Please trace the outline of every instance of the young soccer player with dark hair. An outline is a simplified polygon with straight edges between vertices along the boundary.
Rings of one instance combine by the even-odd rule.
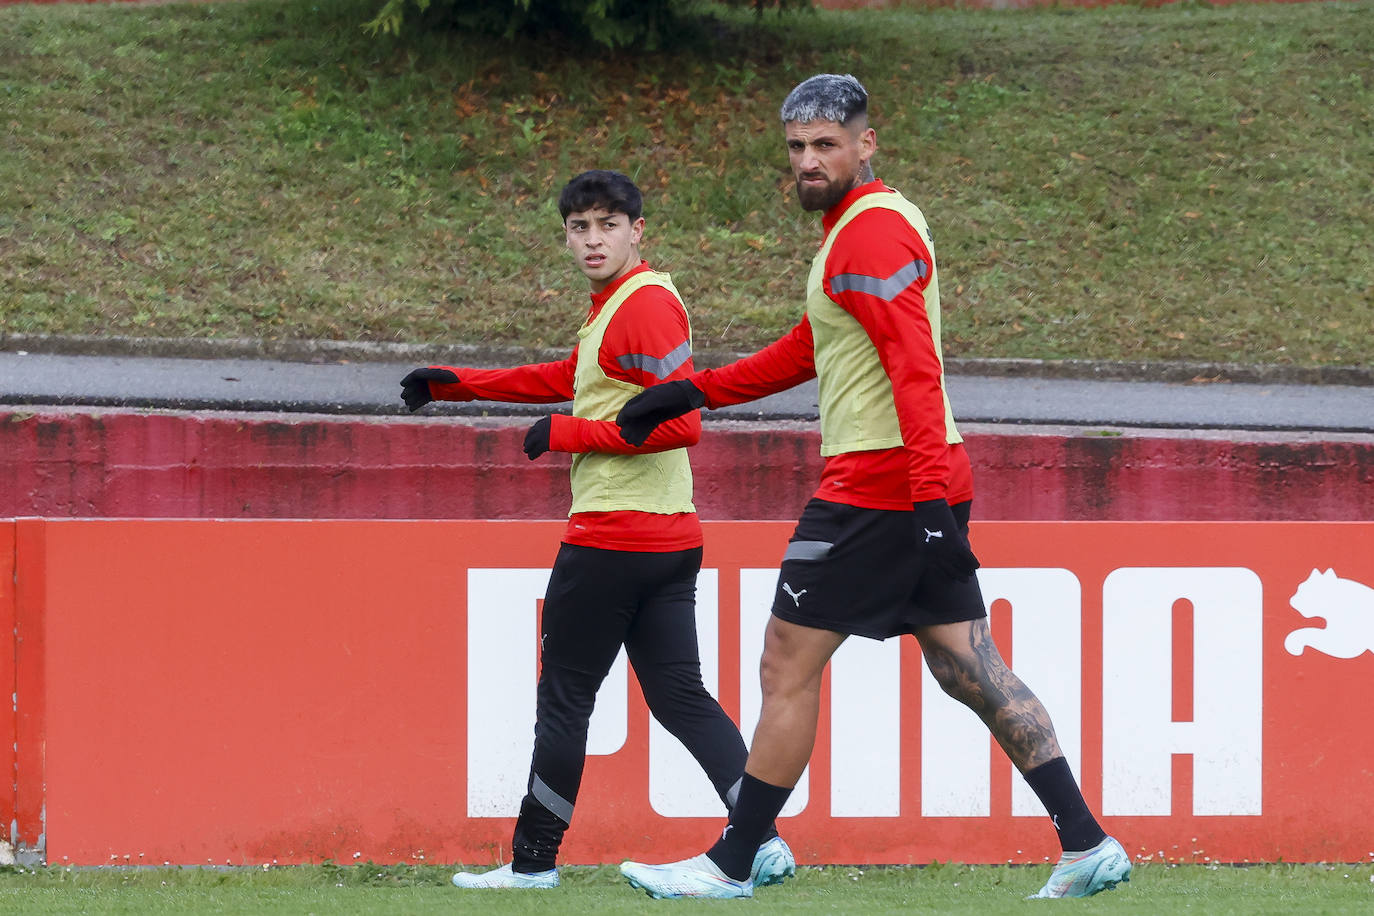
[[[694,415],[667,422],[638,444],[627,445],[613,419],[630,397],[653,385],[692,374],[691,331],[686,311],[668,274],[652,270],[638,252],[644,229],[641,192],[624,174],[596,169],[576,176],[563,188],[558,201],[568,249],[590,285],[591,303],[569,358],[499,370],[430,366],[412,371],[402,381],[402,398],[412,412],[433,399],[552,403],[572,400],[572,414],[551,414],[532,424],[523,447],[531,461],[548,451],[572,452],[570,517],[552,570],[541,617],[541,660],[533,757],[512,843],[512,862],[490,872],[454,874],[453,883],[462,888],[554,888],[559,884],[555,858],[572,819],[583,774],[589,721],[597,692],[623,644],[652,714],[698,761],[728,809],[738,790],[747,752],[737,727],[703,685],[695,624],[695,585],[702,558],[702,532],[692,501],[692,479],[686,448],[700,439],[700,417]],[[796,870],[791,852],[771,825],[762,832],[751,860],[751,881],[760,884],[778,883]]]

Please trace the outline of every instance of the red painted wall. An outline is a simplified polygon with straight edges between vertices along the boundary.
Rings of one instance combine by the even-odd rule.
[[[520,451],[527,419],[342,418],[312,415],[152,412],[48,408],[32,412],[0,407],[0,517],[299,518],[539,519],[565,517],[568,505],[567,455],[550,455],[530,463]],[[1294,435],[1245,438],[1180,438],[1165,432],[1129,431],[1117,436],[982,425],[965,430],[976,479],[976,518],[995,520],[1374,520],[1374,436],[1311,441]],[[813,489],[819,476],[818,434],[811,424],[711,422],[693,455],[697,506],[704,519],[794,519]]]

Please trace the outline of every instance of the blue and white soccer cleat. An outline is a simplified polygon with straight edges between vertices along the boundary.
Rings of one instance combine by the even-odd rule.
[[[1092,849],[1077,853],[1065,853],[1040,891],[1026,899],[1047,898],[1086,897],[1114,888],[1119,882],[1128,882],[1132,867],[1129,856],[1119,842],[1111,837],[1107,837]]]
[[[460,872],[453,875],[452,882],[456,887],[468,889],[553,889],[559,886],[558,870],[552,869],[535,873],[515,873],[509,863],[496,869],[483,873]]]
[[[775,836],[760,846],[753,861],[751,869],[751,883],[756,887],[781,884],[785,878],[792,877],[796,871],[795,859],[791,850],[780,836]]]
[[[751,880],[736,881],[727,876],[704,853],[693,858],[663,865],[650,865],[627,861],[620,866],[621,873],[633,887],[644,890],[649,896],[657,899],[690,897],[705,898],[748,898],[753,896],[753,884]]]

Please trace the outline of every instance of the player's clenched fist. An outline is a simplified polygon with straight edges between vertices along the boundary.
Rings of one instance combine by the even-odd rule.
[[[550,450],[550,444],[552,420],[552,416],[545,416],[534,423],[528,430],[523,443],[523,449],[529,460],[534,460]]]
[[[620,429],[622,438],[630,445],[641,446],[660,424],[701,408],[705,403],[705,394],[691,382],[686,380],[677,380],[648,388],[627,402],[617,415],[616,422]]]
[[[402,391],[401,396],[409,410],[413,412],[434,399],[429,383],[436,382],[447,384],[457,383],[459,378],[456,372],[446,367],[431,366],[414,369],[401,380]]]

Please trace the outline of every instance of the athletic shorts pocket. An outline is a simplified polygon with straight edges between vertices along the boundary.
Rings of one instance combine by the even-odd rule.
[[[833,542],[813,540],[797,540],[789,542],[783,557],[783,562],[796,560],[801,561],[815,561],[824,560],[829,554],[834,546]]]

